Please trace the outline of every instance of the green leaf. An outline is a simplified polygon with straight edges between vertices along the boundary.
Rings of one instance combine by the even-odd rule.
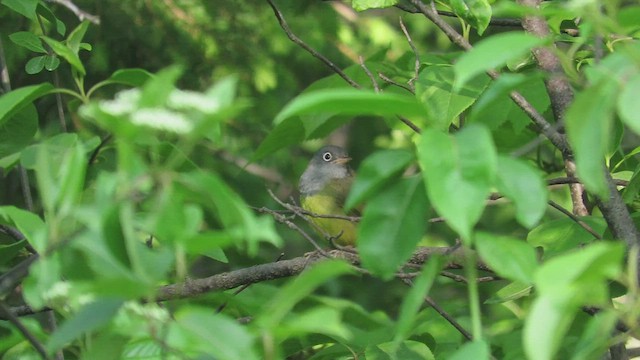
[[[464,344],[452,355],[447,359],[452,360],[467,360],[471,359],[478,360],[490,360],[490,352],[489,345],[481,340],[477,341],[468,342]]]
[[[523,337],[525,352],[530,359],[543,360],[552,360],[554,356],[561,344],[577,311],[577,308],[570,307],[547,296],[543,295],[536,298],[526,318]]]
[[[489,77],[485,75],[476,76],[463,86],[459,88],[453,88],[454,78],[454,69],[451,65],[445,64],[425,67],[420,73],[416,85],[416,96],[423,104],[427,111],[429,122],[439,129],[446,130],[453,121],[466,109],[474,103],[489,83]]]
[[[6,223],[13,224],[25,237],[34,248],[39,252],[45,252],[47,244],[46,242],[47,238],[46,235],[47,229],[45,224],[42,219],[33,213],[13,206],[4,206],[0,208],[0,216],[4,221]]]
[[[46,56],[42,55],[44,56],[40,56],[32,58],[25,64],[25,72],[32,75],[41,72],[44,68],[44,67],[46,60]]]
[[[469,51],[461,55],[454,67],[456,77],[454,87],[459,88],[469,80],[486,71],[492,69],[502,66],[512,59],[518,58],[532,49],[545,43],[545,39],[539,38],[524,32],[515,31],[493,35],[482,40]]]
[[[411,255],[423,235],[426,228],[426,214],[428,207],[428,201],[424,193],[424,188],[420,177],[403,178],[392,183],[377,193],[368,203],[358,229],[357,244],[364,267],[384,279],[391,279],[397,270]]]
[[[604,174],[605,168],[604,161],[609,145],[613,120],[612,115],[619,89],[616,78],[605,78],[604,80],[576,95],[575,99],[567,111],[565,118],[568,138],[575,155],[576,167],[578,175],[588,190],[603,198],[608,198],[609,192]]]
[[[425,117],[426,109],[412,96],[393,93],[376,93],[372,91],[346,88],[344,89],[329,89],[307,92],[297,97],[285,106],[281,112],[277,115],[274,121],[277,124],[292,116],[316,113],[356,115],[376,115],[380,116],[393,115],[402,115],[408,117]]]
[[[2,0],[0,3],[6,6],[16,12],[34,21],[36,17],[36,8],[38,4],[39,0]]]
[[[298,118],[290,118],[281,122],[268,134],[266,138],[259,146],[252,158],[253,161],[259,160],[271,154],[280,149],[300,143],[305,139],[305,129],[300,119]]]
[[[52,353],[64,347],[67,343],[108,323],[112,319],[123,304],[123,300],[119,299],[112,299],[107,298],[103,299],[99,299],[85,306],[74,316],[70,319],[64,322],[52,335],[46,345],[47,350]]]
[[[589,320],[572,352],[571,360],[592,359],[596,359],[606,352],[610,345],[610,334],[613,332],[618,321],[618,316],[614,310],[609,309],[598,312]]]
[[[574,294],[568,298],[579,305],[590,304],[606,301],[602,296],[606,289],[606,279],[615,279],[622,272],[622,262],[624,255],[624,244],[617,242],[597,242],[569,253],[557,256],[545,262],[537,271],[535,275],[536,288],[542,294],[561,298],[565,295]]]
[[[262,317],[257,320],[261,328],[267,330],[272,329],[285,318],[297,303],[306,297],[319,286],[329,280],[352,272],[350,265],[342,261],[332,260],[328,260],[314,264],[310,269],[306,270],[300,275],[291,281],[285,286],[266,304],[262,313]]]
[[[509,284],[499,290],[490,298],[485,301],[485,304],[497,304],[515,300],[530,295],[532,291],[533,285],[521,283],[516,281]]]
[[[344,206],[348,210],[363,202],[396,177],[408,166],[413,159],[413,154],[404,150],[383,150],[375,153],[369,156],[361,163],[347,199]]]
[[[624,86],[618,98],[617,105],[618,113],[623,122],[637,134],[640,134],[640,101],[638,101],[637,94],[640,94],[640,73],[639,73],[632,76]]]
[[[40,2],[37,7],[37,13],[43,17],[51,23],[55,25],[56,30],[59,35],[64,36],[66,32],[66,25],[56,17],[46,4]]]
[[[383,343],[368,347],[365,351],[365,358],[368,360],[394,360],[398,359],[407,360],[435,360],[435,357],[426,344],[416,341],[410,340],[406,340],[397,345],[392,342]]]
[[[227,317],[223,314],[216,314],[208,308],[188,307],[179,310],[175,315],[175,324],[170,327],[166,338],[170,348],[179,349],[182,354],[190,354],[195,351],[208,355],[213,358],[223,360],[231,360],[242,359],[251,360],[259,358],[254,349],[255,338],[252,334],[235,320]]]
[[[490,3],[486,0],[449,0],[449,3],[455,14],[463,19],[473,27],[477,29],[478,34],[481,36],[488,26],[492,15],[492,9]]]
[[[30,143],[38,128],[38,113],[36,109],[31,103],[12,116],[6,123],[0,125],[0,158],[20,152]]]
[[[41,39],[45,41],[51,48],[55,53],[67,61],[72,67],[74,69],[83,76],[86,75],[86,71],[77,53],[76,53],[70,48],[66,45],[56,40],[45,36],[41,36]]]
[[[502,277],[528,284],[533,283],[533,276],[537,266],[537,262],[535,249],[529,244],[523,241],[507,236],[499,236],[483,232],[477,232],[475,239],[475,244],[482,260],[494,271]]]
[[[579,247],[594,240],[594,236],[570,218],[563,218],[544,222],[529,232],[527,240],[532,246],[536,247],[541,246],[544,250],[545,256],[552,256],[555,254]],[[607,227],[606,223],[602,217],[594,217],[589,216],[579,218],[597,233],[602,235]]]
[[[88,28],[89,24],[89,20],[84,20],[74,29],[71,32],[67,38],[66,42],[69,49],[70,49],[76,54],[78,54],[81,46],[81,42]]]
[[[353,0],[351,4],[355,11],[362,11],[373,8],[373,9],[380,8],[385,8],[390,7],[397,4],[398,0]]]
[[[179,66],[171,66],[160,71],[153,77],[146,82],[142,90],[138,104],[140,108],[156,107],[160,107],[165,105],[171,93],[175,88],[175,83],[183,72],[183,69]]]
[[[442,268],[443,264],[442,258],[438,257],[431,257],[422,270],[420,274],[414,281],[410,291],[407,293],[402,302],[396,326],[394,338],[394,342],[396,349],[405,340],[409,339],[412,328],[416,323],[417,315],[429,292],[436,278],[439,274]]]
[[[497,81],[492,81],[487,88],[475,103],[471,110],[467,119],[468,123],[477,122],[484,124],[493,130],[498,128],[507,121],[511,124],[512,132],[519,133],[532,122],[528,117],[509,97],[509,93],[514,90],[525,96],[537,111],[544,114],[550,107],[550,100],[544,83],[541,75],[537,73],[515,74],[505,73],[500,76]],[[517,143],[518,148],[523,144]]]
[[[0,245],[0,265],[5,266],[16,257],[16,256],[27,244],[27,242],[24,238],[23,240],[17,241],[13,243],[5,245]]]
[[[54,55],[46,55],[45,57],[45,61],[44,65],[45,69],[49,71],[53,71],[57,69],[60,64],[60,61],[58,57]]]
[[[9,39],[14,43],[18,45],[34,52],[46,54],[47,52],[42,43],[42,40],[38,36],[31,32],[21,31],[9,35]]]
[[[418,146],[418,156],[430,201],[439,214],[444,217],[449,225],[462,236],[463,241],[470,243],[472,229],[481,216],[494,181],[497,165],[497,156],[490,133],[485,127],[471,124],[453,136],[431,129],[425,130]]]
[[[499,192],[514,202],[516,207],[516,218],[519,223],[527,228],[531,228],[541,219],[545,212],[547,205],[548,190],[545,183],[537,170],[524,161],[506,156],[500,155],[498,158],[498,170],[496,180],[496,185]]]
[[[299,337],[305,334],[322,334],[343,339],[348,339],[352,337],[352,333],[348,329],[347,325],[341,318],[341,310],[329,307],[317,307],[286,319],[279,327],[278,335],[283,338],[292,337]]]
[[[43,83],[38,85],[33,85],[16,89],[4,94],[0,98],[0,126],[4,125],[13,116],[19,111],[32,102],[46,93],[54,87],[48,83]]]

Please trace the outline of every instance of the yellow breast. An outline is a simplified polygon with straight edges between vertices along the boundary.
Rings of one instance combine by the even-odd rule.
[[[334,238],[336,243],[340,245],[355,245],[356,239],[356,224],[347,220],[340,219],[324,218],[310,217],[311,221],[317,226],[330,236]],[[337,215],[346,216],[344,210],[339,206],[334,198],[325,194],[316,194],[301,198],[301,204],[304,209],[315,214],[330,215]]]

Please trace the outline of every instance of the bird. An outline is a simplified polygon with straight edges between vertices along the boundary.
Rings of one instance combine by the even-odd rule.
[[[318,150],[313,156],[300,178],[299,184],[300,200],[302,208],[314,214],[326,215],[348,216],[343,207],[354,178],[354,173],[348,164],[351,159],[345,149],[332,145],[327,145]],[[324,235],[329,235],[335,243],[342,246],[355,245],[357,235],[356,224],[346,219],[311,217],[311,221],[320,229],[319,234]]]

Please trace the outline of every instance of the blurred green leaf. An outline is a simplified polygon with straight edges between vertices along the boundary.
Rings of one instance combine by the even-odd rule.
[[[453,88],[454,78],[454,67],[450,65],[441,65],[427,66],[421,71],[416,84],[416,96],[424,105],[427,110],[429,120],[436,128],[444,130],[448,129],[449,125],[466,109],[474,103],[489,83],[490,78],[486,75],[476,76],[460,88]]]
[[[488,26],[492,15],[492,9],[490,3],[486,0],[448,0],[455,14],[463,19],[473,27],[477,29],[478,34],[482,35]]]
[[[424,192],[424,186],[420,177],[415,176],[410,178],[404,178],[390,184],[371,198],[366,207],[358,230],[357,246],[360,254],[363,266],[370,271],[384,279],[391,279],[400,266],[408,259],[423,236],[426,228],[426,214],[428,207],[428,201]]]
[[[563,255],[559,255],[547,261],[536,271],[535,278],[536,289],[543,295],[557,297],[563,301],[576,303],[580,305],[588,304],[604,305],[607,288],[605,279],[614,279],[622,272],[622,262],[624,254],[624,247],[623,243],[603,242],[597,242]]]
[[[256,320],[262,329],[268,330],[276,328],[279,323],[283,320],[296,304],[308,295],[319,286],[329,280],[352,272],[350,265],[342,261],[334,260],[327,260],[315,264],[310,268],[284,286],[265,306],[260,318]]]
[[[617,100],[617,111],[624,123],[632,129],[636,134],[640,134],[640,103],[637,98],[637,94],[640,94],[640,72],[629,78],[627,83],[624,86]]]
[[[23,209],[12,206],[4,206],[0,208],[0,216],[4,223],[14,225],[37,251],[44,252],[47,246],[46,237],[47,228],[43,220],[38,215]]]
[[[478,231],[475,238],[475,244],[482,260],[494,271],[502,277],[528,284],[533,283],[533,276],[537,266],[536,253],[534,249],[530,244],[508,236],[500,236]]]
[[[595,314],[589,320],[576,345],[572,354],[571,360],[592,359],[599,358],[601,354],[605,353],[610,346],[609,336],[615,328],[618,321],[618,316],[613,310],[603,310]]]
[[[345,89],[335,89],[319,90],[311,92],[305,92],[288,103],[276,117],[274,121],[277,125],[284,120],[293,116],[315,113],[358,115],[376,115],[380,116],[391,115],[400,115],[408,117],[425,117],[426,109],[412,96],[393,93],[377,93],[370,91],[347,88]]]
[[[497,157],[491,136],[486,128],[476,125],[469,125],[455,135],[451,136],[436,130],[428,129],[424,131],[418,148],[419,161],[425,181],[427,192],[429,199],[438,213],[446,219],[448,224],[462,236],[463,241],[469,243],[471,239],[471,230],[480,217],[494,181],[497,165]]]
[[[18,45],[34,52],[40,53],[47,54],[47,52],[43,45],[41,40],[38,36],[31,32],[25,31],[16,32],[9,35],[9,39],[14,43]]]
[[[608,198],[609,190],[604,176],[605,167],[604,163],[605,155],[608,150],[612,127],[612,112],[618,92],[618,84],[614,78],[608,78],[577,94],[574,101],[566,112],[566,126],[568,139],[574,151],[578,175],[588,190],[603,198]]]
[[[175,317],[176,324],[170,327],[166,338],[167,343],[174,349],[180,349],[181,353],[193,355],[199,353],[208,355],[221,360],[232,360],[243,359],[250,360],[259,358],[254,348],[255,338],[248,330],[233,319],[229,318],[223,314],[216,314],[209,308],[189,307],[184,307],[176,312]]]
[[[462,345],[453,355],[448,358],[450,360],[466,360],[470,359],[479,360],[490,360],[490,349],[488,344],[482,340],[478,341],[474,341],[468,342]]]
[[[19,152],[25,148],[32,140],[38,129],[38,113],[32,104],[29,104],[16,113],[10,118],[4,124],[0,125],[0,158]]]
[[[394,348],[398,349],[402,342],[410,338],[412,327],[416,326],[416,320],[418,312],[425,301],[425,297],[429,294],[430,290],[434,283],[435,279],[439,274],[442,269],[443,263],[442,258],[434,256],[429,258],[429,261],[424,265],[420,274],[413,283],[410,290],[404,298],[401,304],[394,337]]]
[[[396,359],[411,360],[435,360],[435,357],[427,345],[417,341],[406,340],[397,345],[391,342],[379,344],[367,348],[365,352],[365,356],[367,360],[392,360]]]
[[[526,319],[524,328],[523,339],[525,351],[529,358],[540,360],[552,360],[554,356],[561,344],[578,308],[572,308],[561,302],[557,302],[548,295],[542,295],[535,299]]]
[[[122,305],[124,300],[118,299],[103,298],[90,303],[84,307],[70,319],[62,323],[49,339],[46,346],[47,350],[52,353],[62,348],[69,342],[110,322]]]
[[[160,71],[148,80],[142,88],[142,90],[138,104],[139,108],[147,108],[160,107],[165,105],[171,93],[175,87],[175,83],[183,72],[183,69],[179,66],[171,66]]]
[[[36,8],[39,2],[38,0],[2,0],[0,3],[6,6],[16,12],[34,21],[36,17]]]
[[[281,323],[276,335],[282,338],[297,337],[301,337],[307,334],[322,334],[343,339],[350,339],[352,335],[348,328],[341,318],[341,310],[325,306],[323,307],[317,307],[296,315],[288,317]]]
[[[374,194],[402,172],[410,163],[413,159],[413,154],[404,150],[383,150],[375,153],[367,157],[359,166],[356,178],[345,203],[346,210],[351,209],[361,203]]]
[[[396,4],[399,0],[352,0],[351,6],[357,11],[363,11],[368,9],[383,8],[390,7]]]
[[[521,56],[533,48],[544,44],[547,40],[522,32],[513,31],[490,36],[480,41],[469,51],[460,56],[454,66],[455,78],[454,88],[459,88],[469,80],[482,73],[488,70],[499,67],[507,63],[508,61]]]
[[[507,285],[499,290],[490,298],[485,301],[485,304],[496,304],[516,300],[523,297],[528,296],[532,293],[533,286],[531,284],[527,284],[516,281]]]
[[[541,219],[545,212],[547,205],[548,190],[546,184],[543,180],[538,171],[522,160],[500,155],[498,158],[498,169],[496,179],[496,184],[497,188],[500,193],[514,202],[516,207],[516,218],[520,224],[528,228],[533,227]]]
[[[135,87],[143,86],[149,80],[155,76],[146,70],[137,68],[131,68],[129,69],[118,69],[106,80],[115,83],[123,84]]]
[[[30,266],[29,270],[29,274],[22,283],[23,287],[23,295],[26,303],[30,305],[33,309],[41,309],[48,305],[48,298],[56,284],[60,283],[61,269],[60,258],[59,254],[55,253],[46,257],[41,257]],[[42,250],[34,246],[38,252]]]
[[[304,125],[300,119],[295,117],[284,120],[275,127],[259,145],[252,158],[253,161],[262,159],[276,151],[303,141],[306,138]]]
[[[13,90],[0,96],[0,126],[4,124],[19,111],[32,102],[46,93],[54,87],[48,83],[40,83],[42,84],[24,87]]]

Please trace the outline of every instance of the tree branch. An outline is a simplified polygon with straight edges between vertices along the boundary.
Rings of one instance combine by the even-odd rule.
[[[0,301],[0,317],[5,318],[15,326],[29,343],[34,347],[40,356],[44,359],[50,359],[50,358],[43,344],[31,333],[11,311],[5,304],[4,301]]]
[[[75,14],[79,19],[81,21],[87,20],[92,23],[96,25],[100,25],[100,18],[85,11],[81,9],[70,0],[46,0],[47,2],[59,4],[66,8]]]

